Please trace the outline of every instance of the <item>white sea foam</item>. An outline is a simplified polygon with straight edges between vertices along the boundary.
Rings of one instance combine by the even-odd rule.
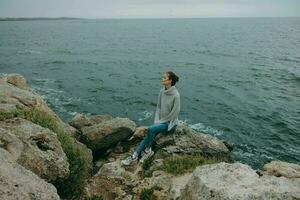
[[[142,116],[138,118],[138,121],[142,121],[150,118],[151,116],[152,118],[153,112],[154,111],[146,111],[146,110],[137,114],[141,115]]]
[[[212,135],[215,136],[220,136],[224,134],[224,132],[215,128],[211,127],[212,126],[207,126],[202,123],[195,123],[197,124],[192,124],[188,126],[195,130],[201,132],[207,133]]]

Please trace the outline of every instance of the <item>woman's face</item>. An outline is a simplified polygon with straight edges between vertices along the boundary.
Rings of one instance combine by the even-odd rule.
[[[163,77],[162,78],[162,85],[166,86],[170,86],[172,81],[173,80],[169,79],[169,77],[167,73],[164,73]]]

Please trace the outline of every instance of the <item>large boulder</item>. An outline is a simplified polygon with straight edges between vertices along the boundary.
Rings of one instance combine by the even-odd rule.
[[[9,74],[4,77],[4,80],[6,80],[6,82],[15,86],[21,89],[30,90],[30,89],[27,84],[26,81],[26,80],[23,76],[19,74],[13,73],[14,74]]]
[[[189,127],[185,125],[178,125],[174,133],[165,134],[161,134],[157,137],[156,142],[156,147],[161,148],[165,151],[170,154],[183,154],[196,155],[198,154],[210,156],[222,158],[222,160],[226,160],[227,157],[230,161],[230,151],[222,141],[210,135],[201,133],[196,131]]]
[[[85,189],[84,195],[88,198],[89,197],[97,196],[101,196],[105,199],[110,200],[120,199],[119,200],[125,199],[130,195],[126,193],[133,190],[133,188],[138,187],[139,177],[132,172],[126,171],[121,165],[120,160],[104,164],[95,176],[88,180],[88,183]]]
[[[15,199],[24,200],[58,200],[60,199],[54,186],[40,178],[36,175],[15,162],[10,153],[0,147],[0,161],[1,159],[0,166],[0,199],[11,200],[17,200]]]
[[[198,200],[235,200],[270,199],[276,199],[295,200],[300,198],[300,180],[291,180],[284,177],[266,176],[259,177],[259,175],[252,169],[248,166],[240,163],[229,164],[224,162],[212,165],[206,165],[196,168],[181,195],[179,199]]]
[[[171,181],[171,185],[169,191],[170,200],[171,199],[179,199],[180,195],[181,197],[181,192],[183,191],[185,187],[192,175],[192,173],[187,173],[181,176],[177,176],[173,177]]]
[[[29,109],[41,115],[48,115],[44,117],[50,118],[57,123],[60,129],[64,129],[65,124],[48,106],[41,96],[29,88],[24,77],[18,74],[2,74],[0,77],[0,113],[3,111],[6,116],[10,113],[15,113],[21,110]],[[1,114],[0,117],[1,120]]]
[[[299,178],[300,180],[300,165],[279,161],[273,161],[269,163],[265,165],[264,165],[263,169],[266,170],[262,173],[264,174],[271,175],[278,177],[282,177],[281,176],[288,178]]]
[[[109,120],[113,119],[114,118],[110,115],[97,115],[87,116],[83,114],[77,113],[69,123],[70,125],[79,130],[81,130],[83,127],[95,125],[103,122]]]
[[[107,163],[103,165],[95,176],[100,176],[115,177],[133,177],[133,175],[132,173],[127,171],[121,166],[119,161],[115,161],[113,162]]]
[[[55,133],[48,129],[42,127],[24,119],[20,118],[14,118],[3,121],[0,121],[0,145],[4,148],[11,153],[15,160],[21,165],[30,170],[41,177],[49,182],[54,182],[58,178],[63,178],[68,176],[69,172],[69,165],[68,160]]]
[[[94,150],[99,149],[104,149],[116,144],[120,141],[124,140],[130,137],[133,133],[136,127],[136,124],[132,121],[127,118],[120,118],[118,117],[113,119],[104,121],[104,122],[91,126],[83,127],[82,130],[82,135],[81,137],[83,142],[90,148]]]
[[[49,108],[44,100],[38,94],[31,90],[27,89],[26,90],[27,86],[25,83],[22,83],[26,80],[20,75],[17,76],[19,78],[12,78],[16,75],[10,76],[12,75],[7,75],[1,78],[0,79],[0,103],[5,104],[10,104],[21,107],[35,108],[46,112],[53,116],[59,120],[60,120],[54,112]],[[24,80],[22,81],[16,81],[18,80]]]

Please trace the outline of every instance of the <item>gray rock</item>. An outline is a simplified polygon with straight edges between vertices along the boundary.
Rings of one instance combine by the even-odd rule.
[[[199,154],[212,156],[221,158],[225,160],[225,158],[230,159],[230,152],[229,150],[222,141],[210,135],[201,133],[194,130],[187,126],[183,125],[178,125],[174,133],[164,134],[160,134],[156,140],[156,146],[163,149],[170,154],[178,153],[194,155]]]
[[[55,133],[46,128],[40,126],[26,120],[19,118],[15,118],[0,122],[0,140],[4,148],[11,153],[15,160],[21,165],[30,170],[38,175],[42,178],[50,182],[54,181],[58,178],[63,178],[68,176],[69,172],[69,165],[67,161],[67,158]]]
[[[8,74],[5,78],[6,82],[11,84],[21,89],[25,89],[29,90],[29,88],[26,82],[26,80],[22,75],[18,74]]]
[[[0,112],[11,112],[17,109],[16,106],[17,105],[6,103],[0,103]]]
[[[264,165],[263,169],[266,171],[262,173],[264,174],[271,175],[278,177],[282,177],[281,176],[288,178],[300,178],[300,165],[279,161],[273,161],[269,163],[265,165]]]
[[[68,123],[72,126],[79,130],[81,130],[83,127],[95,125],[101,123],[105,121],[113,119],[112,118],[112,116],[108,115],[100,115],[88,116],[78,113],[74,116],[74,118]]]
[[[27,90],[22,89],[22,87],[17,87],[18,85],[16,86],[7,82],[7,78],[11,75],[7,75],[1,78],[0,79],[0,103],[5,104],[7,105],[3,105],[0,107],[3,107],[2,111],[11,111],[9,112],[16,110],[13,108],[18,107],[23,108],[25,107],[30,108],[34,108],[41,111],[44,111],[55,119],[56,119],[59,124],[63,123],[59,118],[48,106],[41,96],[40,96],[33,91],[29,89]]]
[[[192,175],[192,173],[188,173],[181,176],[177,176],[173,177],[171,181],[171,185],[169,191],[170,200],[171,199],[179,199],[179,196],[180,198],[182,192]]]
[[[9,153],[5,149],[0,148],[0,161],[1,159],[0,166],[0,199],[11,200],[58,200],[60,199],[54,186],[40,178],[35,174],[16,163]]]
[[[218,163],[220,164],[206,165],[196,168],[181,195],[179,199],[185,199],[192,200],[196,199],[201,200],[232,200],[273,199],[280,200],[278,199],[292,200],[300,198],[300,181],[290,180],[283,177],[278,178],[273,176],[265,176],[259,177],[253,169],[246,165],[239,163],[230,164],[226,163]]]
[[[95,176],[104,176],[112,178],[121,177],[126,178],[133,177],[133,174],[131,173],[126,171],[121,165],[119,161],[115,161],[113,162],[107,163],[103,165]]]
[[[124,140],[128,138],[132,135],[134,131],[136,126],[135,123],[127,118],[118,118],[118,117],[111,120],[105,121],[99,124],[82,128],[82,135],[83,141],[89,148],[94,149],[102,149],[107,148],[118,143],[120,141]]]

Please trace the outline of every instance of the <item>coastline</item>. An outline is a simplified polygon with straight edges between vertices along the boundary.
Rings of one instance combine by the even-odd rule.
[[[0,171],[1,177],[5,177],[5,181],[0,184],[1,198],[10,199],[17,198],[28,199],[31,192],[39,195],[38,199],[57,199],[61,198],[68,199],[74,198],[81,199],[86,199],[95,197],[109,199],[139,199],[146,195],[154,196],[159,199],[250,199],[254,198],[263,199],[300,199],[300,165],[276,161],[266,164],[262,170],[256,171],[244,164],[233,161],[230,156],[231,145],[212,136],[198,132],[182,124],[172,135],[162,136],[157,139],[155,147],[156,153],[152,160],[143,164],[138,163],[130,167],[121,166],[120,161],[137,145],[141,138],[137,137],[131,141],[127,139],[135,135],[138,129],[133,121],[127,118],[113,117],[109,115],[101,115],[87,116],[83,114],[78,114],[68,123],[62,121],[48,106],[39,94],[33,92],[26,82],[25,78],[18,74],[8,74],[0,77],[0,134],[0,154],[4,164],[0,165]],[[25,187],[25,184],[32,186],[38,183],[44,185],[44,189],[40,187]],[[15,182],[19,183],[22,190],[12,189]],[[30,179],[31,176],[37,177],[28,183],[21,182],[25,179]],[[49,162],[49,160],[55,160],[60,162]],[[20,178],[11,174],[19,174]],[[9,171],[5,170],[10,165]],[[59,152],[53,152],[60,148]],[[50,157],[54,155],[58,157]]]

